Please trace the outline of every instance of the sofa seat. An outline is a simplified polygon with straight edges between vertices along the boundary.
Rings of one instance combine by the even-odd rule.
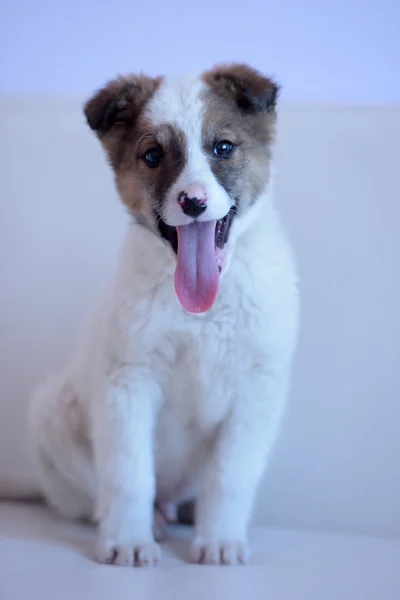
[[[254,600],[400,600],[400,541],[388,539],[259,527],[251,530],[252,563],[245,567],[217,567],[188,564],[191,529],[184,527],[172,527],[163,548],[163,557],[160,565],[155,569],[102,566],[91,560],[95,532],[91,526],[66,522],[53,515],[47,508],[32,504],[2,502],[0,508],[0,600],[111,600],[180,600]]]

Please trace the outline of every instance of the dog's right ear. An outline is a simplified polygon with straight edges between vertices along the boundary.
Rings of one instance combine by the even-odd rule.
[[[101,89],[97,91],[93,97],[88,100],[84,107],[84,113],[89,127],[97,133],[100,137],[115,127],[134,123],[147,100],[153,95],[160,83],[160,78],[153,78],[143,75],[139,76],[120,77],[110,82]]]

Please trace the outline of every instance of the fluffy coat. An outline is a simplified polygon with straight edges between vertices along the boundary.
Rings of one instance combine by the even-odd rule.
[[[262,139],[267,151],[260,162],[266,167],[262,184],[243,186],[235,198],[208,160],[201,138],[205,120],[214,118],[204,112],[207,94],[217,94],[220,103],[248,120],[261,114],[271,120],[270,105],[255,106],[250,94],[265,97],[265,88],[259,90],[261,82],[270,81],[250,70],[238,75],[235,67],[225,67],[233,79],[220,94],[210,83],[211,72],[205,77],[158,80],[132,102],[140,102],[126,113],[126,99],[113,111],[109,101],[121,90],[115,82],[102,90],[101,106],[86,105],[86,117],[109,153],[115,151],[119,123],[116,117],[122,105],[133,132],[144,122],[150,133],[165,123],[184,134],[186,159],[173,181],[164,187],[161,201],[154,187],[140,183],[142,165],[129,167],[135,175],[130,189],[126,172],[110,159],[123,201],[132,209],[130,227],[111,286],[94,316],[71,363],[37,390],[32,402],[31,425],[40,482],[49,503],[64,516],[98,521],[97,559],[101,562],[134,565],[155,564],[161,555],[156,539],[160,523],[174,519],[174,505],[188,498],[196,498],[195,534],[192,547],[194,559],[201,563],[234,564],[248,561],[247,528],[257,487],[275,439],[289,389],[291,363],[296,344],[298,317],[297,277],[293,256],[272,201],[271,136]],[[235,200],[235,213],[224,252],[218,292],[212,306],[203,312],[191,312],[181,304],[173,284],[178,259],[169,241],[159,232],[157,219],[162,217],[168,227],[185,227],[192,217],[182,216],[175,195],[193,181],[200,182],[206,191],[208,218],[223,219]],[[240,186],[253,160],[251,182],[257,175],[257,158],[248,144],[247,158],[235,176]],[[249,106],[238,99],[250,87]],[[154,219],[154,204],[163,201],[163,206]],[[112,122],[104,124],[106,109]]]

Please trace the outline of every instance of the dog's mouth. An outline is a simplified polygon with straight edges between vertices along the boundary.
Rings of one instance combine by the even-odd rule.
[[[158,219],[159,230],[163,238],[169,242],[177,256],[177,264],[174,281],[177,295],[184,308],[190,312],[199,313],[208,311],[214,303],[218,292],[220,274],[223,268],[227,242],[228,242],[231,225],[237,209],[233,206],[225,217],[216,221],[194,221],[190,224],[176,227],[167,225],[162,219]]]

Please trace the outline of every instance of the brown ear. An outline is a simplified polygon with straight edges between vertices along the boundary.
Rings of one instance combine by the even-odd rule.
[[[87,122],[91,129],[100,135],[105,133],[115,126],[134,122],[145,103],[153,94],[157,88],[160,82],[160,78],[153,78],[142,75],[140,76],[120,77],[110,82],[96,93],[84,106],[84,112]]]
[[[279,87],[277,83],[248,66],[241,64],[234,64],[230,65],[218,66],[204,76],[206,81],[214,91],[226,97],[233,97],[240,108],[244,110],[248,110],[256,112],[273,112],[275,108],[279,91]]]

